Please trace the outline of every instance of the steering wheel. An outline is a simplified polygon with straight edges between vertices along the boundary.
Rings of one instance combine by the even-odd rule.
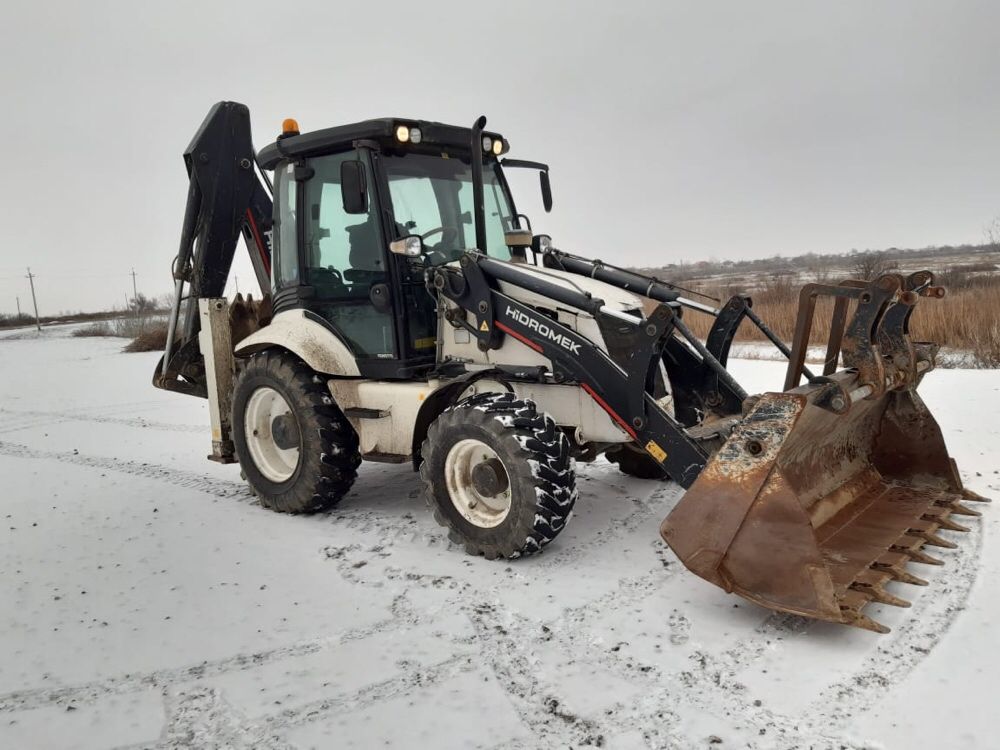
[[[432,229],[420,235],[422,240],[425,240],[434,235],[438,234],[442,235],[440,242],[444,242],[445,238],[450,234],[453,239],[459,237],[459,231],[456,227],[443,225]]]
[[[340,286],[344,286],[345,284],[342,273],[337,269],[332,267],[317,267],[319,268],[310,269],[310,273],[314,279],[324,284]]]
[[[344,284],[343,276],[340,270],[336,269],[331,266],[327,266],[326,271],[332,275],[335,281],[341,284]]]

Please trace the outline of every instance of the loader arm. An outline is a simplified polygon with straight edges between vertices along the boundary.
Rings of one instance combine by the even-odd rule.
[[[688,487],[695,481],[706,464],[710,451],[703,441],[695,439],[656,402],[646,388],[679,319],[669,304],[660,304],[646,319],[614,312],[599,299],[551,283],[525,273],[514,266],[471,251],[461,258],[459,269],[444,267],[433,270],[430,282],[438,292],[473,314],[473,318],[454,321],[477,338],[481,349],[498,348],[507,334],[552,361],[551,382],[577,383],[637,445],[645,449],[681,486]],[[559,302],[614,321],[629,331],[620,335],[627,339],[621,349],[629,351],[624,361],[615,361],[593,342],[569,328],[499,291],[498,280],[528,289]],[[709,440],[716,437],[709,432],[704,437]]]
[[[204,374],[204,359],[198,344],[200,321],[196,299],[223,297],[240,235],[245,239],[259,287],[265,294],[270,290],[272,204],[269,187],[258,177],[251,135],[249,111],[245,105],[234,102],[220,102],[211,109],[184,153],[189,184],[179,249],[172,268],[175,290],[169,321],[166,349],[152,380],[157,387],[203,397],[207,396]]]

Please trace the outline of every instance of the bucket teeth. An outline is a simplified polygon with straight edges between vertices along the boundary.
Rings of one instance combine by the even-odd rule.
[[[935,532],[927,531],[911,530],[911,532],[924,540],[926,544],[933,546],[950,549],[957,548],[956,544],[939,536]]]
[[[945,548],[956,548],[957,545],[937,535],[939,524],[935,522],[921,521],[914,523],[908,530],[908,534],[924,540],[924,543],[934,546]]]
[[[942,529],[959,532],[970,532],[969,528],[955,522],[948,517],[943,515],[933,519]]]
[[[902,607],[910,607],[911,603],[890,593],[884,589],[884,584],[893,578],[889,571],[878,571],[869,569],[861,573],[850,586],[851,590],[864,594],[874,601],[884,604]]]
[[[968,501],[988,503],[992,502],[991,499],[984,497],[973,491],[966,489],[962,489],[962,499]]]
[[[851,588],[846,591],[840,602],[842,621],[847,624],[882,634],[889,633],[890,629],[862,613],[861,609],[873,599],[867,592]]]
[[[886,591],[880,586],[873,586],[866,584],[855,582],[850,587],[852,590],[864,593],[871,597],[873,601],[884,604],[906,608],[911,606],[910,602],[894,595]]]
[[[904,553],[894,552],[887,552],[875,562],[872,565],[872,569],[881,572],[886,572],[896,581],[907,584],[924,586],[929,585],[927,581],[910,573],[904,568],[909,559]]]
[[[935,523],[941,528],[953,531],[964,532],[969,532],[968,528],[953,521],[950,517],[952,511],[951,507],[936,505],[926,509],[921,520]]]
[[[903,535],[891,548],[892,551],[902,553],[908,556],[912,561],[930,565],[944,565],[943,561],[926,554],[921,548],[925,540],[909,535]]]
[[[946,503],[941,503],[940,505],[949,509],[951,513],[959,515],[974,517],[981,517],[982,514],[978,511],[967,507],[956,501]]]
[[[944,564],[943,560],[936,558],[925,553],[921,550],[907,550],[906,553],[915,562],[930,565],[937,565],[939,566]]]

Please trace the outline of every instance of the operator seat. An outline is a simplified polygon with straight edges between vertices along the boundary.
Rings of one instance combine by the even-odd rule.
[[[366,295],[371,284],[384,280],[385,272],[382,249],[379,245],[377,229],[373,218],[369,216],[366,221],[344,228],[348,234],[349,244],[348,268],[343,273],[344,278],[356,286],[361,286]]]

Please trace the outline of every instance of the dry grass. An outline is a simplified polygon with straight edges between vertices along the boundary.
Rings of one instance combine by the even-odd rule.
[[[167,322],[162,316],[149,316],[141,318],[128,317],[107,321],[98,322],[75,330],[72,335],[76,337],[116,337],[132,339],[123,351],[131,352],[162,351],[165,347],[167,335]]]
[[[109,322],[103,321],[83,327],[77,329],[72,332],[72,337],[110,337],[115,335]]]
[[[149,329],[134,338],[124,349],[125,352],[139,352],[160,351],[164,351],[167,338],[167,326],[164,324]]]
[[[977,366],[987,368],[1000,367],[1000,274],[972,272],[983,269],[956,268],[943,275],[945,281],[952,281],[944,300],[920,299],[911,321],[911,333],[914,340],[935,342],[944,347],[969,351]],[[782,340],[790,342],[794,334],[798,304],[798,284],[785,277],[778,276],[770,280],[753,294],[753,309]],[[821,299],[817,305],[810,343],[823,346],[828,339],[833,306],[830,299]],[[700,338],[707,335],[713,320],[709,317],[690,310],[685,318],[688,325]],[[764,336],[750,321],[745,321],[737,334],[737,341],[767,341]],[[705,284],[699,290],[725,300],[738,290],[730,288],[720,288]]]

